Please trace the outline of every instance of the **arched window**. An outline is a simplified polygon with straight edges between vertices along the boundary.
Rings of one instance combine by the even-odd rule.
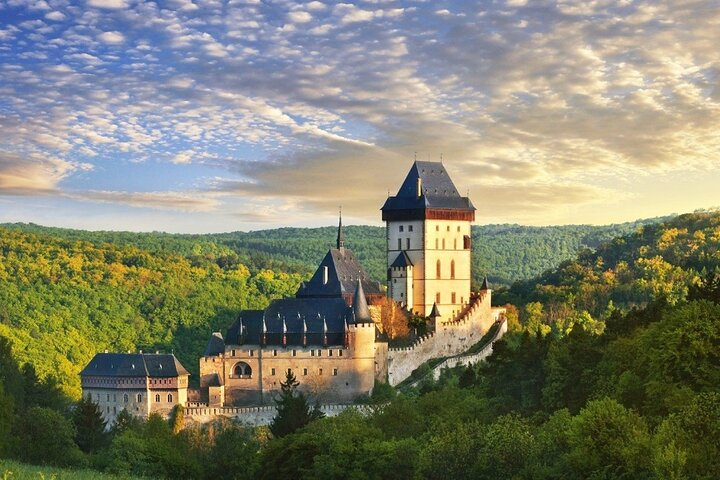
[[[127,393],[123,395],[124,401],[126,403],[130,402],[129,401],[129,397]]]
[[[172,403],[173,401],[173,396],[172,394],[168,394],[168,398],[167,396],[168,403]]]
[[[155,402],[158,403],[160,402],[160,395],[158,394],[156,394],[155,398]]]
[[[247,363],[243,362],[238,362],[235,366],[233,370],[233,377],[236,378],[244,378],[244,379],[252,377],[252,369]]]
[[[441,261],[439,260],[437,260],[436,267],[436,278],[439,279],[441,278]]]
[[[143,394],[139,393],[137,395],[137,401],[138,403],[142,403],[142,395]]]
[[[450,270],[450,277],[451,279],[455,279],[455,264],[454,260],[451,261]]]

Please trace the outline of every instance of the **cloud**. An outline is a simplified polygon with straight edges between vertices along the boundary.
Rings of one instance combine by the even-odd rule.
[[[206,194],[202,195],[197,192],[134,192],[112,191],[88,190],[84,191],[64,191],[62,195],[70,199],[125,205],[138,208],[143,208],[192,212],[207,212],[215,210],[221,203],[217,198],[212,198]]]
[[[311,22],[313,18],[311,14],[305,11],[293,11],[288,13],[287,17],[290,22],[299,24]]]
[[[44,16],[47,19],[55,21],[61,21],[65,20],[66,16],[61,12],[57,11],[54,11],[49,13]]]
[[[88,0],[86,5],[93,7],[104,9],[123,9],[129,7],[124,0]]]
[[[98,35],[98,39],[103,42],[112,45],[116,44],[120,44],[124,42],[125,38],[123,34],[117,31],[108,31],[102,33]]]
[[[0,151],[0,195],[44,195],[55,191],[59,182],[81,166],[56,158],[42,157],[38,155],[20,156],[13,153]]]

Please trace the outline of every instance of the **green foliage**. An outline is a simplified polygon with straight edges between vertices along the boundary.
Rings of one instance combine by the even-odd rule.
[[[281,383],[281,391],[279,395],[275,400],[277,412],[269,427],[272,434],[276,437],[282,437],[294,432],[313,421],[324,416],[317,406],[311,409],[305,395],[296,389],[299,385],[292,370],[288,369],[285,381]]]
[[[259,473],[261,445],[255,433],[251,428],[239,426],[235,424],[229,424],[223,426],[215,437],[215,443],[209,455],[205,474],[207,478],[234,480],[251,480],[257,478]]]
[[[86,453],[91,453],[105,446],[108,440],[108,436],[106,430],[106,422],[103,418],[98,405],[89,398],[81,398],[77,403],[73,415],[73,422],[75,429],[75,442],[82,451]]]
[[[24,462],[44,465],[67,466],[80,465],[84,463],[84,458],[82,453],[74,442],[75,431],[71,422],[56,411],[43,407],[31,407],[17,418],[13,430],[13,434],[16,439],[14,457]]]
[[[52,480],[134,480],[138,478],[125,475],[115,475],[88,469],[50,467],[46,466],[33,466],[0,458],[0,477],[4,480],[41,480],[45,479]]]

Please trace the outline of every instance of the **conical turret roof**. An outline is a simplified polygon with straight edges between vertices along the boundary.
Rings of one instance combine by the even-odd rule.
[[[358,280],[355,296],[353,300],[353,310],[355,321],[355,323],[365,323],[372,322],[372,320],[362,284],[362,280]]]

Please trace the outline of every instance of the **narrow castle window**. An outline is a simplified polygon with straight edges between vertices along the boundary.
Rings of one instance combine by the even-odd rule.
[[[453,249],[457,250],[457,238],[454,239],[454,244]]]
[[[409,250],[410,248],[410,238],[407,238],[406,241],[406,249]]]
[[[127,403],[129,402],[129,398],[128,394],[124,394],[124,402]]]
[[[451,231],[450,230],[450,226],[448,225],[446,229],[447,232]]]
[[[439,225],[436,225],[436,232],[439,232]]]
[[[292,351],[292,356],[294,357],[296,356],[297,352],[294,348]]]
[[[455,279],[455,264],[454,260],[452,260],[450,270],[451,270],[450,274],[450,278],[453,279]],[[454,299],[453,302],[454,304]]]
[[[287,374],[289,375],[293,372],[292,371],[289,367],[287,370]]]
[[[254,350],[249,350],[249,356],[252,356],[250,357],[254,356]]]
[[[404,231],[404,227],[405,226],[401,225],[399,227],[399,232],[403,232]]]
[[[471,249],[471,238],[469,235],[465,235],[463,238],[463,247],[466,251],[467,250]]]
[[[459,226],[457,226],[457,232],[460,232],[461,231],[461,227]]]
[[[273,351],[273,356],[277,356],[277,351],[275,348]]]
[[[402,250],[402,239],[400,238],[398,238],[398,250]]]
[[[155,402],[158,403],[160,402],[160,396],[161,395],[157,394],[155,396]]]
[[[332,350],[328,350],[328,356],[333,356],[333,352]]]
[[[439,239],[436,238],[435,241],[435,249],[439,249]]]
[[[456,303],[456,292],[452,292],[451,295],[451,303],[454,304]]]
[[[338,356],[343,356],[343,352],[342,350],[338,350]]]
[[[440,292],[437,292],[436,295],[436,302],[438,305],[441,304],[441,296]]]
[[[413,231],[413,226],[411,225],[408,226],[408,231],[411,232]]]
[[[443,237],[442,244],[442,248],[443,250],[446,249],[446,241]]]
[[[312,350],[311,348],[311,356],[315,357],[313,356],[315,356],[315,350]]]
[[[172,394],[168,394],[168,403],[172,403],[173,401],[173,396]]]
[[[436,265],[436,278],[439,279],[441,278],[441,261],[439,260],[437,260]]]
[[[276,368],[271,368],[271,375],[275,376],[274,375],[276,374],[275,369]]]
[[[308,369],[307,368],[303,368],[303,375],[305,375],[305,377],[308,373]]]
[[[140,394],[137,394],[137,402],[140,403],[142,402],[142,394],[138,393]]]
[[[322,375],[323,373],[323,369],[321,368],[319,368],[319,375]]]
[[[320,357],[322,352],[319,348],[317,351],[317,356]]]
[[[338,369],[337,368],[333,368],[332,374],[334,375],[332,376],[337,376],[338,372]]]

